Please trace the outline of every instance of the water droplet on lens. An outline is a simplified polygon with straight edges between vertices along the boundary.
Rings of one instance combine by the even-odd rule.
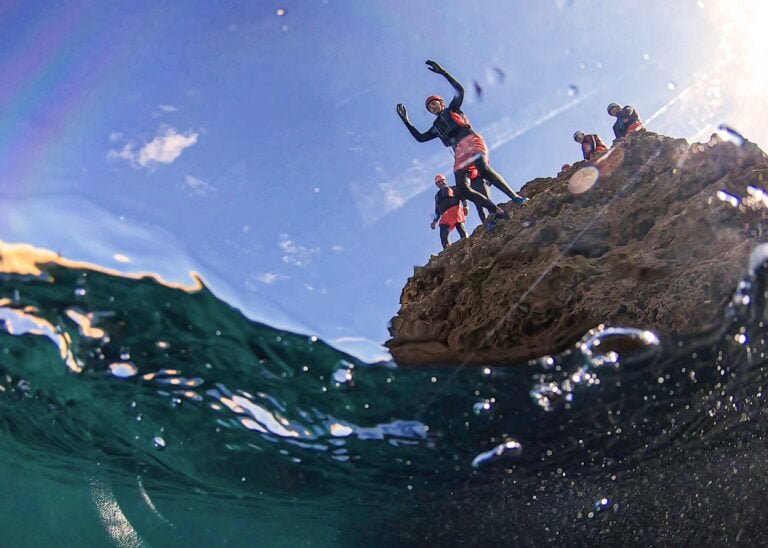
[[[579,69],[583,70],[587,68],[587,64],[583,62],[580,62],[578,66]]]
[[[567,93],[569,97],[574,97],[579,94],[579,90],[578,86],[571,84],[568,88]]]
[[[642,56],[643,59],[647,61],[650,60],[650,54],[646,53],[645,52]]]
[[[675,90],[677,86],[676,85],[674,82],[668,82],[667,86],[669,90]]]
[[[732,142],[738,146],[742,145],[746,139],[743,135],[732,127],[725,124],[721,124],[718,128],[719,132],[720,130],[719,136],[724,140]]]
[[[279,16],[283,16],[286,14],[286,10],[282,8],[278,8],[280,9],[277,9],[276,14]]]
[[[74,290],[74,295],[77,297],[84,297],[87,293],[86,289],[82,287],[79,287]]]
[[[597,168],[593,166],[588,166],[578,170],[577,172],[573,174],[569,180],[568,185],[569,191],[575,194],[580,194],[590,189],[597,181],[599,177],[599,172]]]
[[[163,438],[159,436],[155,436],[153,439],[153,445],[159,450],[164,450],[166,447],[166,442]]]
[[[740,198],[724,190],[721,190],[716,193],[717,198],[722,201],[735,208],[739,207],[741,202]]]

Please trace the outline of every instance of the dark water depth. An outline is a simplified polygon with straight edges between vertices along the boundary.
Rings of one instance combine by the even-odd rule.
[[[39,273],[8,269],[0,278],[0,463],[4,505],[0,517],[3,545],[193,546],[470,545],[481,543],[583,545],[714,544],[758,541],[766,534],[760,509],[766,504],[765,350],[766,270],[762,248],[716,329],[684,338],[659,340],[652,332],[618,326],[597,328],[569,352],[508,368],[400,369],[391,364],[365,364],[311,337],[281,331],[249,320],[206,288],[183,288],[64,262],[51,262]]]

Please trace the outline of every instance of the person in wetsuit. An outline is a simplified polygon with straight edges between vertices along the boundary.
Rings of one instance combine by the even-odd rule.
[[[607,108],[608,114],[617,118],[612,128],[616,139],[623,138],[628,134],[638,131],[642,131],[646,129],[639,117],[639,114],[634,107],[628,105],[623,107],[616,103],[610,103]]]
[[[580,143],[584,160],[592,162],[596,160],[600,154],[609,151],[607,146],[598,134],[585,134],[580,131],[575,132],[573,137],[576,142]]]
[[[444,145],[453,149],[455,158],[454,171],[456,192],[463,198],[469,199],[479,207],[484,207],[493,212],[500,218],[509,218],[504,210],[470,187],[467,171],[470,164],[474,164],[478,170],[481,177],[500,189],[517,204],[522,204],[527,200],[513,191],[502,177],[489,164],[487,146],[483,138],[473,130],[468,119],[461,109],[465,90],[459,82],[435,61],[427,60],[428,69],[444,76],[453,87],[456,93],[450,104],[446,107],[445,101],[437,95],[429,96],[425,103],[427,108],[436,118],[429,130],[422,132],[418,131],[409,119],[406,108],[402,103],[397,105],[397,112],[407,129],[418,142],[424,142],[439,138]]]
[[[468,209],[466,205],[466,201],[458,198],[454,187],[448,186],[445,176],[441,174],[435,175],[435,184],[438,188],[435,198],[435,207],[433,220],[430,226],[433,230],[438,223],[440,231],[440,239],[444,250],[451,245],[449,241],[449,235],[455,226],[462,240],[468,237],[465,224],[466,216]]]

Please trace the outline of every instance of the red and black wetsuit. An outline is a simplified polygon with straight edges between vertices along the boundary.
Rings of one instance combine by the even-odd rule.
[[[634,107],[627,105],[618,113],[616,122],[614,124],[612,128],[616,139],[624,137],[629,133],[645,129],[641,121],[638,113]]]
[[[448,106],[437,115],[431,127],[425,132],[419,132],[406,117],[402,120],[416,141],[424,142],[439,138],[444,145],[453,149],[455,158],[454,171],[457,192],[464,198],[469,199],[478,206],[506,214],[485,197],[471,189],[467,175],[467,170],[470,164],[474,164],[482,177],[495,186],[516,202],[523,199],[512,190],[502,176],[491,167],[488,160],[488,149],[482,137],[473,130],[468,119],[461,109],[464,96],[464,87],[451,75],[446,70],[443,75],[453,87],[456,93]]]

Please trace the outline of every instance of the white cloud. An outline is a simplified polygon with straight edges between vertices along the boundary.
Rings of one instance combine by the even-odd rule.
[[[342,245],[336,244],[331,247],[331,250],[337,253],[342,253],[340,252],[344,251],[344,247]]]
[[[152,114],[152,118],[159,118],[165,114],[173,113],[178,111],[178,108],[172,105],[164,104],[160,104],[157,108]]]
[[[268,272],[255,276],[258,281],[268,285],[273,283],[281,278],[278,274]]]
[[[285,254],[282,257],[283,262],[301,267],[309,264],[313,255],[319,254],[320,250],[318,247],[310,248],[299,245],[292,241],[287,234],[281,234],[279,243],[278,244]]]
[[[154,163],[159,163],[168,164],[172,163],[180,156],[184,149],[194,145],[197,141],[199,134],[195,133],[181,134],[176,132],[174,128],[166,127],[164,132],[155,137],[150,143],[148,143],[138,152],[137,161],[139,165],[146,167]]]
[[[186,174],[185,181],[185,186],[191,190],[195,194],[203,197],[207,196],[211,193],[216,191],[216,188],[214,186],[203,180]]]
[[[124,136],[124,134],[120,132],[111,132],[109,138],[110,142],[117,142],[123,140]]]
[[[156,164],[169,164],[178,159],[184,150],[197,142],[199,134],[195,132],[180,133],[171,127],[165,126],[160,128],[157,136],[137,150],[137,145],[133,142],[128,142],[120,150],[110,149],[107,155],[108,159],[119,159],[129,161],[133,166],[150,167]]]
[[[109,159],[120,159],[128,161],[134,164],[135,154],[135,146],[131,143],[127,143],[129,144],[124,145],[122,149],[118,150],[109,150],[107,157]]]

